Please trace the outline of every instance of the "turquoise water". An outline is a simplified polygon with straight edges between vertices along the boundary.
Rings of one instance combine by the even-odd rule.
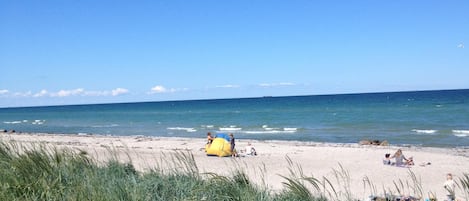
[[[205,137],[206,132],[234,133],[240,139],[244,138],[264,140],[293,140],[344,143],[354,143],[365,138],[370,139],[387,140],[394,144],[403,144],[444,147],[469,147],[469,90],[447,90],[439,91],[404,92],[309,96],[252,98],[238,99],[158,102],[39,107],[15,108],[0,108],[0,129],[15,130],[23,132],[129,135],[196,137]]]

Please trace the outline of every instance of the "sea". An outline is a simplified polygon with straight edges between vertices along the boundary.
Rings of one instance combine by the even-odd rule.
[[[451,90],[375,93],[327,95],[249,98],[150,102],[103,104],[8,108],[0,108],[0,129],[24,132],[88,135],[137,136],[185,137],[204,138],[207,132],[218,133],[233,133],[237,139],[310,141],[333,143],[356,143],[363,139],[387,141],[391,144],[410,146],[439,147],[469,147],[469,89]]]

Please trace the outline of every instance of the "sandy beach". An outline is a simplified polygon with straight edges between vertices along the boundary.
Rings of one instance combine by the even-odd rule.
[[[350,189],[354,198],[363,198],[371,194],[367,179],[375,186],[378,194],[382,194],[383,188],[395,191],[394,182],[412,182],[409,171],[412,171],[421,181],[424,196],[430,192],[435,193],[438,199],[443,200],[446,192],[443,187],[446,173],[453,173],[456,178],[469,171],[469,150],[460,148],[434,148],[418,147],[376,146],[352,144],[336,144],[309,142],[287,141],[261,141],[242,139],[237,139],[237,150],[243,149],[249,141],[254,145],[259,155],[234,158],[228,157],[207,157],[204,151],[205,139],[201,138],[177,138],[134,136],[71,135],[67,134],[46,134],[18,133],[8,134],[0,134],[3,142],[14,141],[20,143],[42,143],[59,147],[64,147],[85,151],[100,161],[106,161],[110,158],[109,148],[118,155],[120,160],[125,161],[131,160],[134,166],[140,171],[146,171],[150,168],[165,167],[165,159],[170,159],[171,155],[179,151],[190,152],[193,156],[201,173],[209,172],[226,175],[237,168],[241,168],[247,173],[251,180],[261,185],[265,185],[274,190],[281,190],[284,179],[280,175],[289,176],[289,166],[287,157],[300,166],[306,176],[313,176],[319,179],[326,177],[334,183],[338,183],[334,175],[334,170],[340,171],[341,166],[350,174]],[[393,153],[399,148],[403,150],[405,156],[414,158],[416,165],[406,168],[383,165],[382,160],[386,153]],[[412,188],[405,185],[404,194],[413,194]],[[455,194],[462,196],[462,192],[458,190]]]

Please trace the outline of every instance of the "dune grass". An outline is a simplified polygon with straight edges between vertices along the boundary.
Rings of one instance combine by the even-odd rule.
[[[239,170],[233,173],[231,177],[227,177],[214,174],[200,174],[198,170],[192,155],[186,152],[179,152],[173,155],[172,164],[175,168],[169,171],[156,168],[144,173],[138,172],[131,163],[120,163],[116,158],[112,159],[104,164],[100,164],[83,151],[75,151],[45,146],[18,146],[17,144],[0,142],[0,200],[291,200],[271,193],[266,189],[254,185],[248,178],[246,174]]]
[[[32,144],[27,146],[19,145],[13,142],[0,142],[0,200],[126,200],[173,200],[177,201],[204,200],[220,200],[235,201],[248,200],[271,201],[310,200],[314,201],[337,200],[357,200],[350,191],[350,175],[339,163],[339,169],[334,169],[335,181],[324,177],[320,180],[310,175],[306,175],[300,166],[287,157],[290,175],[280,175],[284,180],[284,188],[279,191],[273,191],[265,186],[255,185],[249,178],[242,168],[237,168],[228,177],[212,173],[200,173],[193,156],[190,152],[179,151],[166,157],[163,162],[169,164],[170,169],[157,167],[144,172],[137,171],[131,162],[119,162],[117,156],[104,163],[99,162],[88,155],[85,151],[65,149],[39,144]],[[401,194],[404,189],[421,197],[423,193],[419,179],[410,171],[411,182],[400,180],[394,183],[397,194]],[[461,190],[469,194],[469,174],[465,173],[457,182]],[[376,194],[377,189],[368,178],[364,182],[364,190],[368,185],[372,194]]]

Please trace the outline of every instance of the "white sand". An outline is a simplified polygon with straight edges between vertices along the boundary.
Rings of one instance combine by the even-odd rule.
[[[407,147],[389,147],[361,146],[357,144],[331,144],[307,142],[285,141],[260,141],[250,140],[258,151],[258,156],[233,158],[207,157],[203,149],[206,139],[198,138],[174,138],[131,136],[119,137],[92,135],[70,135],[30,134],[19,133],[15,134],[2,134],[1,139],[5,141],[13,140],[19,142],[41,142],[61,147],[84,150],[101,161],[107,160],[109,156],[108,148],[114,149],[124,161],[130,157],[137,170],[143,171],[153,168],[158,164],[165,166],[163,158],[169,159],[170,155],[177,150],[186,150],[192,153],[199,168],[200,172],[210,172],[227,175],[237,167],[242,167],[252,180],[259,184],[265,183],[271,188],[275,190],[281,189],[283,180],[279,175],[289,176],[287,156],[295,163],[299,164],[306,176],[313,176],[321,180],[323,176],[337,184],[333,169],[340,170],[339,163],[350,173],[350,188],[355,198],[362,198],[370,194],[370,187],[364,188],[364,178],[368,177],[376,187],[378,195],[383,193],[383,186],[396,192],[393,181],[399,182],[399,180],[412,183],[409,173],[409,169],[422,181],[423,192],[426,196],[430,191],[436,193],[438,199],[443,200],[445,193],[443,186],[446,173],[453,173],[456,178],[464,173],[469,173],[469,149],[454,149]],[[402,149],[405,156],[413,156],[416,165],[409,168],[404,168],[383,165],[382,160],[385,153],[394,153],[398,148]],[[246,146],[248,140],[238,139],[236,145],[238,150]],[[405,194],[413,194],[411,188],[405,187]],[[424,167],[418,165],[425,162],[432,163]],[[464,194],[458,189],[457,194],[461,198]],[[345,185],[336,185],[337,188]]]

